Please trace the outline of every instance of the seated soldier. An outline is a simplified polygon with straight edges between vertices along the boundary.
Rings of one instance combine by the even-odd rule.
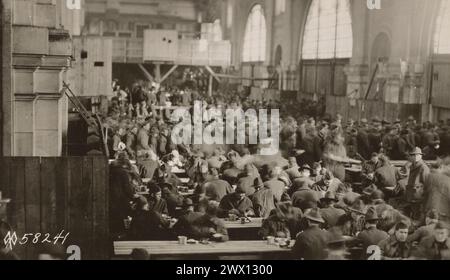
[[[310,189],[307,182],[300,182],[301,186],[298,189],[292,196],[292,202],[293,206],[299,208],[304,212],[308,209],[311,208],[317,207],[317,203],[319,202],[319,199],[316,192]],[[294,183],[297,184],[298,182]]]
[[[161,214],[151,209],[150,209],[148,201],[143,197],[138,197],[136,204],[136,213],[133,218],[131,222],[130,229],[131,238],[138,241],[141,240],[168,240],[172,239],[170,233],[169,229],[175,224],[175,220],[168,220],[163,218]]]
[[[387,157],[383,155],[380,155],[379,158],[381,165],[375,172],[374,177],[374,183],[379,189],[385,193],[385,195],[390,195],[397,185],[397,169],[392,165]]]
[[[197,212],[194,211],[194,204],[192,200],[188,198],[186,198],[183,202],[183,212],[181,216],[179,217],[178,221],[174,226],[173,228],[176,234],[183,236],[192,237],[192,225],[194,221],[203,216],[203,213]]]
[[[293,206],[289,203],[281,203],[273,210],[268,218],[264,220],[261,228],[259,232],[259,236],[264,239],[270,236],[278,238],[285,238],[290,239],[294,236],[291,236],[291,232],[289,224],[291,220],[295,218],[294,213]]]
[[[148,201],[149,207],[149,209],[163,215],[168,215],[168,211],[166,199],[162,198],[162,191],[160,187],[155,184],[155,183],[151,182],[148,187],[150,196],[149,197]]]
[[[317,192],[319,198],[323,198],[326,192],[330,191],[336,193],[339,187],[342,183],[339,179],[334,177],[334,175],[330,172],[326,172],[321,181],[320,181],[316,183],[311,186],[311,189]]]
[[[382,241],[388,238],[389,236],[387,233],[381,230],[377,229],[377,225],[379,218],[377,213],[374,208],[369,208],[365,216],[365,229],[358,234],[357,239],[362,245],[363,251],[363,255],[366,256],[367,248],[372,245],[378,245]]]
[[[304,165],[299,169],[301,176],[293,180],[293,184],[294,186],[302,183],[303,182],[304,182],[308,185],[307,186],[311,188],[314,184],[315,182],[310,178],[312,171],[311,167],[308,165]],[[293,194],[296,190],[292,188],[291,187],[291,192],[289,193],[290,195]]]
[[[233,214],[241,217],[254,216],[253,204],[251,200],[245,195],[245,190],[238,187],[235,193],[231,193],[225,196],[221,201],[219,206],[220,210],[220,217],[228,217],[229,214]]]
[[[290,157],[289,160],[289,168],[284,171],[288,174],[288,175],[291,181],[293,181],[298,178],[302,177],[302,175],[299,170],[300,168],[295,157]]]
[[[275,167],[269,169],[268,174],[268,178],[269,179],[264,182],[264,186],[270,189],[271,189],[274,194],[277,203],[282,202],[288,200],[288,196],[286,194],[286,184],[280,180],[279,179],[280,172],[279,168]]]
[[[254,179],[254,187],[256,191],[253,195],[249,197],[252,201],[254,208],[255,216],[258,217],[266,218],[270,215],[271,211],[275,209],[275,198],[272,192],[269,188],[265,187],[259,176],[258,178]]]
[[[162,194],[162,198],[166,201],[168,213],[171,217],[176,217],[177,215],[177,208],[181,207],[183,203],[183,198],[177,191],[176,193],[171,190],[172,188],[170,184],[164,183],[162,185],[161,183]]]
[[[196,190],[196,193],[203,193],[209,200],[213,200],[219,202],[228,194],[233,193],[234,191],[231,185],[227,181],[219,179],[218,170],[214,168],[210,168],[209,171],[206,182],[202,185],[198,186],[204,189],[201,191]]]
[[[292,250],[293,258],[301,260],[322,260],[326,259],[328,255],[327,250],[327,245],[330,238],[330,233],[327,231],[320,228],[325,222],[320,214],[319,209],[315,208],[305,213],[305,217],[307,220],[308,225],[306,230],[301,233],[297,236],[295,244]]]
[[[423,258],[429,260],[450,260],[450,249],[449,226],[441,221],[434,226],[433,235],[425,238],[421,241],[414,255],[419,258]]]
[[[254,179],[260,176],[257,173],[257,169],[255,172],[255,168],[254,165],[248,164],[245,165],[245,170],[243,174],[239,179],[237,183],[237,186],[243,188],[245,191],[247,196],[250,196],[254,194],[255,190],[254,185]]]
[[[381,251],[381,258],[384,260],[395,260],[408,259],[411,255],[411,245],[407,241],[409,227],[406,223],[400,222],[395,226],[395,233],[388,238],[380,242],[378,245]]]
[[[180,179],[175,174],[171,172],[172,168],[172,167],[165,163],[160,166],[155,172],[153,180],[159,185],[166,184],[170,185],[170,191],[175,194],[178,194],[178,186],[182,185],[182,183]]]
[[[325,227],[327,228],[334,227],[341,216],[345,215],[346,213],[343,209],[335,208],[333,205],[339,201],[336,196],[334,192],[326,192],[325,197],[321,199],[321,201],[322,209],[320,209],[320,213],[325,221]]]
[[[217,216],[219,210],[218,203],[214,201],[210,201],[206,209],[206,214],[195,220],[192,224],[192,238],[199,240],[210,239],[215,241],[224,242],[229,240],[228,232],[224,224]]]
[[[317,183],[318,182],[322,180],[326,172],[326,170],[322,167],[321,162],[316,162],[315,164],[314,162],[312,169],[313,171],[311,177],[312,180]]]
[[[408,237],[408,242],[421,242],[423,238],[424,239],[433,235],[434,230],[436,226],[439,221],[439,214],[437,210],[433,209],[427,213],[425,221],[425,225],[419,228],[412,234]]]
[[[328,231],[334,234],[338,234],[344,236],[351,236],[351,232],[353,219],[350,214],[345,214],[339,218],[335,226],[328,229]]]
[[[362,179],[362,184],[361,188],[364,188],[369,186],[373,184],[374,180],[375,170],[379,168],[380,166],[379,157],[378,159],[378,155],[379,154],[373,153],[371,157],[371,160],[363,162],[362,167],[362,171],[361,175]]]

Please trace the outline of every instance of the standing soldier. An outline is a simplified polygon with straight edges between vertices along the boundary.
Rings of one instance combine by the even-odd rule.
[[[137,149],[138,157],[142,152],[142,154],[147,151],[151,149],[149,145],[149,135],[150,123],[147,122],[143,124],[142,128],[138,131],[137,138]]]
[[[410,168],[410,173],[407,184],[406,189],[406,202],[409,204],[410,216],[417,219],[420,219],[422,202],[424,191],[424,184],[427,178],[430,173],[430,169],[422,159],[423,155],[421,148],[415,148],[413,152],[410,153],[410,160],[412,164]]]
[[[137,126],[133,126],[129,132],[127,133],[126,140],[126,149],[131,160],[136,158],[137,138],[138,128]]]
[[[357,143],[358,153],[366,160],[370,159],[370,156],[373,152],[370,145],[368,133],[368,123],[367,119],[362,119],[360,122],[360,126],[358,130],[357,137]]]
[[[381,122],[376,116],[372,121],[373,127],[370,132],[369,135],[369,144],[370,142],[372,152],[376,153],[380,153],[382,138],[381,133],[382,125],[381,127]]]

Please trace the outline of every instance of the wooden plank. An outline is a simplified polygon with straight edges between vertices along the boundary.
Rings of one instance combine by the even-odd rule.
[[[83,161],[82,172],[82,184],[79,195],[79,198],[83,200],[81,208],[81,215],[80,226],[83,230],[83,234],[79,237],[80,241],[82,238],[84,243],[84,248],[82,248],[83,259],[93,259],[92,257],[96,244],[94,244],[92,232],[93,232],[93,157],[85,157],[81,160]]]
[[[173,72],[177,69],[178,65],[173,65],[169,71],[163,76],[159,82],[159,83],[163,83]]]
[[[55,158],[55,186],[56,208],[56,221],[55,228],[53,229],[55,233],[60,233],[63,229],[65,232],[69,232],[69,221],[70,223],[69,207],[70,207],[68,198],[69,196],[69,167],[68,163],[70,158]]]
[[[42,158],[41,163],[41,206],[41,230],[43,234],[48,233],[53,236],[58,233],[59,226],[57,220],[57,199],[56,195],[57,183],[56,173],[57,167],[57,158]]]
[[[12,200],[11,205],[11,216],[10,223],[12,227],[16,232],[19,239],[26,233],[26,229],[25,190],[25,158],[12,158],[10,174],[10,195]],[[14,249],[15,252],[20,258],[25,259],[27,256],[26,247],[25,247],[18,244]]]
[[[164,256],[173,255],[190,255],[209,254],[213,255],[234,254],[272,253],[281,253],[288,252],[291,250],[281,248],[277,245],[268,245],[266,241],[232,241],[221,243],[212,243],[207,245],[197,244],[179,245],[177,241],[145,241],[133,242],[123,241],[121,242],[114,242],[114,254],[117,256],[130,255],[133,249],[138,248],[147,250],[151,256],[166,255]]]
[[[109,198],[108,185],[109,187],[108,172],[109,166],[106,158],[102,157],[95,157],[93,160],[93,182],[92,186],[93,190],[92,193],[93,213],[92,222],[93,220],[92,230],[93,244],[95,247],[95,251],[92,255],[92,258],[97,259],[108,259],[110,255],[111,244],[109,238],[109,225],[108,212]]]
[[[5,198],[10,199],[11,197],[10,178],[10,174],[11,158],[9,158],[3,157],[5,158],[0,158],[0,192],[2,192],[2,196],[5,200]],[[5,219],[9,221],[10,219],[10,215],[12,214],[11,203],[9,203],[6,207],[7,217],[0,217]]]
[[[84,216],[87,206],[86,194],[82,193],[84,192],[82,177],[83,169],[83,158],[79,157],[67,158],[67,177],[68,175],[67,198],[67,210],[68,225],[67,230],[70,234],[68,241],[70,245],[76,245],[80,247],[82,256],[82,258],[85,252],[84,249],[88,250],[85,237],[86,233],[87,234],[85,229]]]
[[[26,233],[42,234],[41,227],[41,215],[40,184],[40,158],[36,157],[31,158],[25,158],[24,167],[24,177],[25,199],[25,227]],[[26,250],[27,250],[27,259],[36,259],[36,249],[32,242],[28,242]],[[37,240],[42,240],[39,236]]]
[[[140,62],[138,65],[138,66],[144,75],[147,79],[149,81],[154,81],[155,79],[147,70]]]

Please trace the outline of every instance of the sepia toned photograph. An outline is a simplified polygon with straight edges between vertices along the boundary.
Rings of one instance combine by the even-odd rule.
[[[0,63],[0,260],[111,260],[146,261],[156,266],[163,261],[175,261],[169,276],[213,278],[226,275],[274,275],[281,270],[276,261],[302,264],[306,261],[341,260],[351,261],[450,260],[450,0],[0,0]]]

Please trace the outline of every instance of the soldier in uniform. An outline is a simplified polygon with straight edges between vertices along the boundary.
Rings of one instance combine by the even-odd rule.
[[[410,160],[412,164],[410,168],[410,172],[406,189],[406,202],[409,203],[410,209],[410,216],[420,219],[422,212],[421,210],[424,191],[424,184],[430,173],[430,169],[422,159],[423,154],[421,148],[415,148],[410,154]]]
[[[137,138],[138,128],[139,127],[135,126],[131,128],[131,130],[127,133],[126,140],[126,149],[129,155],[130,159],[135,159],[136,157]]]
[[[356,135],[358,152],[366,161],[370,158],[371,153],[373,152],[370,145],[368,133],[368,124],[367,119],[362,119],[360,122],[360,126],[358,130],[357,137]]]
[[[372,152],[378,153],[380,152],[382,139],[381,130],[382,129],[381,122],[376,116],[372,121],[373,125],[373,127],[370,132],[369,135],[369,144],[370,142]]]

